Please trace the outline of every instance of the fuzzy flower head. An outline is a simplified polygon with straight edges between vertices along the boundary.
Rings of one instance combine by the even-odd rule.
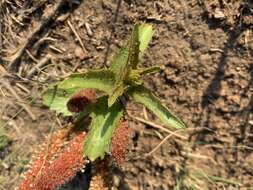
[[[52,135],[50,139],[50,143],[44,143],[41,147],[40,152],[34,157],[34,161],[31,163],[31,167],[25,175],[24,179],[19,186],[19,190],[52,190],[62,185],[69,180],[74,177],[76,173],[82,169],[88,161],[83,158],[82,153],[83,142],[85,137],[85,133],[81,132],[74,135],[73,139],[67,140],[69,133],[69,129],[65,129],[57,132]]]
[[[116,163],[120,165],[124,160],[127,152],[127,148],[129,143],[129,139],[131,135],[131,130],[129,127],[127,122],[125,121],[123,122],[121,122],[114,132],[113,137],[111,143],[111,154],[113,159]]]

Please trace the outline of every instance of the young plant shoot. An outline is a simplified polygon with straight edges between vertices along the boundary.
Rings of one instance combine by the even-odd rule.
[[[43,103],[51,109],[66,116],[70,116],[78,113],[76,125],[83,130],[87,130],[87,132],[83,141],[82,156],[83,158],[94,162],[96,159],[103,160],[107,154],[109,156],[115,152],[119,155],[126,147],[116,141],[121,141],[122,136],[128,136],[123,132],[128,133],[126,121],[122,120],[125,113],[124,105],[121,100],[125,96],[124,100],[130,100],[142,104],[155,114],[165,126],[180,129],[186,128],[185,124],[177,117],[171,113],[169,109],[148,89],[143,84],[143,76],[160,71],[159,67],[142,68],[139,63],[154,33],[151,25],[145,23],[135,24],[131,35],[127,42],[114,56],[109,68],[97,70],[90,70],[84,73],[75,73],[54,85],[49,88],[43,97]],[[86,127],[88,124],[88,129],[81,123],[85,118],[91,118],[89,122],[86,122]],[[124,137],[122,143],[127,141]]]

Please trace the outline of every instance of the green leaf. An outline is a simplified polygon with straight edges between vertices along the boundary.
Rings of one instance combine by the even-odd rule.
[[[85,73],[75,74],[70,75],[69,77],[58,84],[58,88],[63,89],[71,89],[75,88],[78,89],[89,88],[93,88],[98,90],[103,91],[109,94],[113,88],[115,80],[115,75],[109,70],[101,69],[103,70],[91,70]]]
[[[126,45],[121,48],[120,50],[114,57],[110,69],[116,74],[124,79],[130,69],[136,69],[137,66],[139,61],[139,53],[140,51],[142,55],[143,54],[148,45],[152,38],[153,33],[154,33],[151,25],[144,23],[140,23],[142,24],[136,24],[133,29],[133,31]]]
[[[116,75],[116,81],[124,80],[127,75],[133,64],[136,64],[137,66],[138,60],[139,47],[138,34],[138,30],[137,25],[135,25],[132,33],[129,40],[128,40],[127,44],[122,47],[116,54],[113,58],[110,68]]]
[[[156,66],[152,67],[144,68],[134,69],[131,70],[127,79],[125,82],[128,84],[135,85],[140,85],[144,82],[141,80],[141,76],[149,74],[155,73],[160,71],[160,67]]]
[[[129,47],[127,45],[125,48],[125,46],[121,48],[118,53],[114,56],[110,67],[111,71],[115,73],[116,80],[117,82],[121,80],[122,81],[128,72],[129,68],[130,69],[127,64],[128,64],[129,51]]]
[[[69,116],[73,114],[68,110],[66,105],[71,95],[75,93],[78,90],[76,89],[58,89],[57,86],[53,86],[55,87],[50,87],[43,95],[43,104],[49,107],[51,109],[49,110],[56,111],[57,113],[61,113],[65,116]]]
[[[123,83],[126,81],[132,81],[134,80],[128,78],[131,71],[131,69],[136,69],[139,61],[139,51],[144,52],[152,36],[152,28],[150,25],[146,24],[136,24],[133,29],[133,31],[126,45],[122,47],[118,53],[114,56],[110,69],[115,73],[115,80],[116,80],[114,89],[113,90],[110,94],[110,96],[108,100],[108,105],[110,106],[117,100],[119,96],[121,96],[128,87]],[[138,84],[140,84],[139,78],[137,77],[134,81],[134,82]]]
[[[123,83],[119,85],[115,87],[115,88],[111,94],[108,99],[108,106],[110,107],[116,102],[119,97],[123,95],[124,91],[128,88],[128,85],[126,85]]]
[[[139,24],[136,24],[134,27],[132,34],[129,41],[129,67],[132,69],[137,67],[139,60],[139,50],[140,52],[139,47],[140,47],[139,34]]]
[[[51,108],[49,110],[53,110],[59,113],[63,113],[66,117],[73,114],[67,109],[67,103],[70,97],[76,92],[82,89],[87,88],[94,88],[98,90],[103,91],[107,93],[111,93],[114,85],[114,75],[111,71],[107,70],[95,70],[85,73],[77,74],[73,74],[69,76],[70,77],[60,82],[56,85],[49,88],[43,95],[43,104]]]
[[[112,106],[108,108],[107,101],[107,97],[102,97],[98,102],[94,108],[93,112],[91,113],[92,121],[91,125],[90,126],[90,130],[87,135],[84,145],[84,151],[83,149],[84,156],[86,156],[92,161],[93,161],[99,157],[103,159],[105,155],[105,153],[109,153],[110,143],[113,133],[118,124],[119,121],[123,114],[123,110],[122,105],[118,102],[117,102]]]
[[[142,68],[141,68],[137,70],[140,74],[141,75],[151,74],[159,72],[161,69],[159,66],[152,66],[154,67]]]
[[[182,129],[186,128],[185,124],[178,118],[172,114],[168,108],[162,104],[160,100],[152,94],[149,90],[142,86],[135,86],[137,87],[132,87],[128,92],[130,96],[134,99],[134,101],[141,103],[144,105],[156,115],[163,123],[167,125],[178,129]]]
[[[139,39],[140,45],[139,44],[139,49],[141,53],[141,55],[143,54],[152,38],[152,37],[154,33],[153,28],[152,30],[152,25],[144,23],[143,23],[138,26]]]
[[[129,72],[131,68],[129,62],[130,51],[129,46],[125,46],[127,47],[120,48],[122,49],[117,53],[113,59],[113,61],[110,69],[114,72],[115,76],[115,85],[112,91],[110,92],[108,101],[108,105],[109,107],[115,103],[115,102],[118,98],[120,96],[124,93],[124,91],[126,88],[124,84],[124,81]]]

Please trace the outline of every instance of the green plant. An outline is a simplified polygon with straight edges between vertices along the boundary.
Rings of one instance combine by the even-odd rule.
[[[122,119],[126,111],[123,102],[130,99],[145,106],[150,110],[167,126],[182,129],[186,127],[182,121],[171,113],[165,105],[143,85],[142,77],[147,74],[151,74],[160,71],[159,67],[139,68],[138,65],[152,37],[153,33],[152,26],[144,23],[134,25],[132,33],[125,46],[120,49],[113,58],[110,68],[98,70],[89,70],[88,72],[71,74],[68,78],[51,86],[44,95],[43,99],[43,103],[51,109],[66,116],[77,114],[76,128],[84,130],[83,120],[91,117],[91,121],[86,123],[88,127],[88,132],[84,138],[83,151],[83,158],[88,158],[91,162],[99,158],[104,159],[105,155],[118,154],[113,156],[120,162],[121,158],[125,152],[126,137],[128,136],[129,131],[126,124]],[[110,144],[114,142],[114,146]],[[110,148],[114,147],[114,151]]]
[[[84,145],[84,156],[87,156],[92,161],[99,157],[104,158],[105,153],[109,153],[109,148],[110,140],[114,131],[124,112],[123,105],[120,101],[121,96],[130,96],[135,101],[141,103],[149,109],[166,125],[177,128],[185,128],[184,123],[170,112],[148,89],[143,86],[142,76],[151,73],[159,71],[159,67],[141,68],[137,67],[140,59],[153,35],[153,31],[151,26],[147,24],[135,24],[132,34],[126,45],[122,47],[120,51],[114,56],[110,69],[92,70],[85,73],[72,74],[67,78],[48,90],[44,97],[44,104],[50,107],[51,110],[54,110],[65,115],[72,115],[66,105],[71,96],[82,89],[89,88],[93,88],[106,93],[105,95],[100,96],[95,104],[91,105],[89,109],[86,109],[85,115],[91,115],[92,120],[87,138]],[[105,131],[101,137],[101,131]],[[96,145],[90,145],[96,142]],[[82,111],[80,114],[84,115]]]

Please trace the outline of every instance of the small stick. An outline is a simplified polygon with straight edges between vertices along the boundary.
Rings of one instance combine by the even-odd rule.
[[[17,86],[23,91],[27,94],[31,93],[30,92],[27,88],[19,83],[17,83],[16,86]]]
[[[27,77],[28,79],[32,77],[39,69],[40,71],[40,68],[44,66],[44,65],[48,63],[48,61],[52,58],[50,57],[52,56],[48,55],[46,56],[37,62],[37,64],[27,73]]]
[[[166,141],[174,134],[170,134],[166,136],[155,148],[148,153],[145,154],[145,156],[149,156],[155,152],[157,150],[158,150],[161,145],[165,143],[165,141]]]
[[[147,111],[145,106],[143,106],[143,114],[145,119],[148,120],[148,116]]]
[[[93,35],[93,33],[90,27],[89,23],[85,22],[85,27],[88,35],[91,36]]]
[[[52,45],[49,45],[48,47],[53,50],[57,52],[62,54],[63,52],[64,54],[64,51]]]
[[[184,156],[196,158],[202,159],[206,159],[211,161],[215,164],[217,164],[217,162],[212,158],[204,155],[198,154],[189,153],[185,152],[182,152],[183,157]]]
[[[37,59],[32,55],[30,51],[26,50],[26,52],[31,59],[35,62],[38,63],[38,59]]]
[[[59,0],[56,4],[52,9],[51,11],[41,18],[42,22],[40,22],[36,28],[29,34],[25,41],[21,46],[16,52],[15,54],[11,56],[11,61],[9,65],[9,69],[17,71],[18,67],[19,67],[21,58],[28,46],[32,46],[35,42],[36,41],[36,37],[49,23],[57,14],[63,5],[65,4],[66,0]]]
[[[20,97],[15,91],[9,83],[3,80],[4,81],[1,81],[3,85],[4,85],[6,89],[8,89],[11,93],[16,99],[17,100],[17,104],[18,104],[24,108],[28,114],[32,119],[33,121],[36,120],[36,117],[32,112],[28,106],[24,103],[22,103],[22,99]]]
[[[74,27],[71,23],[72,22],[68,21],[67,22],[70,28],[78,40],[82,48],[84,53],[86,52],[86,50],[82,41],[79,35]]]
[[[8,123],[8,125],[12,126],[19,134],[22,134],[20,130],[15,121],[16,120],[10,120]]]
[[[0,64],[0,76],[8,74],[7,73],[7,72],[5,68]]]
[[[139,117],[133,116],[132,115],[128,113],[130,117],[131,117],[136,120],[148,125],[152,127],[160,129],[167,132],[168,133],[169,133],[184,140],[187,140],[188,138],[184,136],[180,135],[175,132],[169,130],[162,126],[157,124],[150,121],[148,121],[144,119]]]
[[[209,51],[214,52],[218,52],[223,53],[223,50],[222,50],[218,48],[210,48]]]

